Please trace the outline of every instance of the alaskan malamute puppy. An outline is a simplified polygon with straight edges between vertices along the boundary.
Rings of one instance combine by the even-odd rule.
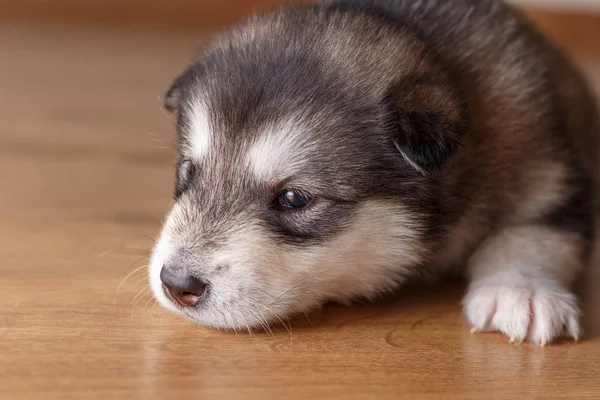
[[[174,202],[152,256],[148,275],[158,302],[202,325],[220,328],[249,329],[317,307],[325,302],[366,298],[397,288],[410,275],[464,270],[470,282],[464,302],[464,313],[474,331],[501,331],[513,341],[546,344],[562,336],[577,338],[580,334],[578,301],[569,288],[591,255],[594,232],[593,218],[598,128],[596,105],[582,77],[568,60],[517,12],[500,0],[332,0],[310,5],[292,5],[254,16],[213,39],[164,96],[165,106],[176,113],[180,147]]]

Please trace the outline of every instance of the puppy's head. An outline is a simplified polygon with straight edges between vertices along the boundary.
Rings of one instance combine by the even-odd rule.
[[[251,328],[307,310],[327,300],[345,301],[358,296],[367,297],[393,287],[424,260],[438,214],[434,187],[460,135],[460,108],[455,94],[424,59],[419,43],[394,27],[368,17],[329,12],[307,7],[288,9],[252,19],[215,40],[174,83],[165,96],[165,106],[177,113],[180,155],[177,167],[174,202],[152,256],[149,271],[151,286],[161,304],[207,326],[226,328]]]

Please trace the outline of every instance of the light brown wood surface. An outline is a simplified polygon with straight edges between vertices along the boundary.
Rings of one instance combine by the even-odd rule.
[[[0,27],[0,307],[0,399],[182,399],[186,398],[251,399],[365,399],[388,398],[427,399],[600,399],[600,275],[597,261],[581,285],[587,336],[578,344],[567,342],[544,348],[528,345],[510,345],[504,337],[495,334],[471,335],[461,316],[459,304],[464,285],[418,286],[376,304],[328,308],[292,322],[289,328],[276,327],[272,333],[236,334],[213,331],[193,326],[156,307],[146,289],[144,264],[171,198],[174,156],[172,120],[161,111],[159,96],[201,43],[201,37],[161,33],[28,27],[5,24]],[[600,83],[600,60],[588,56],[581,61],[596,83]]]
[[[289,0],[50,0],[0,0],[0,23],[15,21],[25,21],[55,25],[65,24],[82,27],[97,26],[104,27],[109,26],[129,29],[133,27],[144,28],[196,31],[211,30],[238,20],[249,13],[262,11],[279,4],[289,3]],[[572,10],[568,13],[537,7],[527,7],[526,13],[540,25],[547,30],[559,41],[582,50],[596,49],[598,45],[597,35],[600,24],[600,14],[586,13],[577,8],[568,7],[568,0],[564,0],[566,4],[564,10]],[[309,3],[314,0],[292,0],[296,3]],[[590,29],[597,34],[591,34]]]

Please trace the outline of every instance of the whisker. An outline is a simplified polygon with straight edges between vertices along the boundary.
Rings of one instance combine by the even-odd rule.
[[[149,286],[148,286],[140,290],[140,291],[134,298],[134,299],[131,304],[131,313],[132,319],[135,319],[136,299],[142,300],[143,296],[148,294],[151,290]]]
[[[149,285],[147,285],[138,292],[138,293],[133,299],[131,303],[133,305],[135,305],[137,299],[142,299],[145,294],[149,293],[151,289]]]
[[[105,251],[99,255],[97,256],[100,258],[104,257],[104,256],[113,251],[115,250],[113,249],[109,249]]]
[[[259,287],[255,287],[254,289],[257,290],[270,297],[274,300],[276,301],[280,299],[279,298],[287,293],[292,290],[296,288],[296,286],[292,286],[292,287],[285,290],[281,293],[277,295],[274,295]]]
[[[131,276],[137,272],[148,267],[145,265],[138,268],[137,268],[125,276],[118,286],[115,292],[113,303],[114,304],[116,304],[117,298],[121,288],[125,281]]]
[[[163,313],[153,313],[153,315],[156,319],[156,315],[158,315],[159,321],[162,324],[164,321]],[[156,300],[156,298],[154,302],[151,307],[153,309],[155,309],[160,308],[160,304]]]
[[[262,305],[262,307],[266,308],[266,309],[269,313],[271,315],[275,316],[281,323],[288,332],[290,334],[290,338],[292,336],[292,332],[291,323],[289,327],[285,324],[283,320],[267,306],[266,305]]]
[[[158,241],[154,238],[146,235],[140,235],[138,236],[146,238],[150,240],[156,244],[157,242]]]
[[[245,325],[248,332],[249,336],[253,336],[253,334],[251,329],[246,320],[245,315],[244,317],[244,312],[241,312],[239,313],[244,325]]]
[[[145,304],[142,310],[142,320],[144,320],[145,316],[146,309],[150,303],[150,302],[154,300],[154,297],[150,297],[150,298]]]
[[[124,273],[125,273],[131,268],[137,264],[139,262],[143,260],[148,260],[148,257],[141,257],[128,266],[123,272]],[[147,264],[146,266],[143,267],[147,267]]]
[[[252,315],[252,317],[256,320],[263,330],[264,331],[266,332],[267,330],[263,322],[262,321],[254,311],[250,309],[248,309],[247,312]]]
[[[303,311],[303,313],[308,321],[310,325],[314,325],[313,324],[309,317],[307,312],[305,311]]]
[[[139,284],[144,282],[148,280],[148,278],[149,277],[145,276],[143,278],[132,285],[131,288],[132,289],[138,286]]]
[[[161,112],[162,111],[164,115],[166,115],[169,120],[173,120],[173,117],[166,112],[162,106],[158,108],[160,108]],[[159,100],[163,101],[160,98],[159,96]]]
[[[102,258],[108,254],[115,251],[122,251],[126,252],[128,250],[135,250],[144,252],[144,254],[146,254],[148,250],[146,249],[142,249],[127,247],[120,245],[120,246],[112,248],[109,249],[103,252],[98,255],[99,258]],[[141,259],[143,259],[148,257],[144,257]],[[128,271],[126,269],[124,272]],[[138,262],[139,260],[135,261]],[[131,267],[132,265],[128,266]]]
[[[244,317],[245,310],[240,310],[242,311],[235,311],[235,313],[236,319],[241,320],[243,325],[245,325],[247,331],[250,332],[250,329]],[[243,330],[243,328],[240,328],[240,330]]]
[[[151,132],[149,132],[147,133],[151,136],[151,140],[157,143],[157,144],[161,144],[164,146],[156,146],[161,149],[172,150],[172,148],[167,146],[167,143],[163,140],[159,138]]]
[[[274,339],[276,338],[274,334],[273,333],[272,329],[268,323],[267,319],[265,318],[263,313],[259,310],[256,310],[260,315],[259,321],[261,321],[261,325],[265,328],[272,338]]]

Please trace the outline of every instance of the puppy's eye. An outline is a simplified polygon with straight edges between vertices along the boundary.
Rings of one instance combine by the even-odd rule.
[[[180,164],[177,170],[176,188],[175,197],[179,197],[188,187],[193,175],[195,172],[195,167],[191,160],[183,160]]]
[[[310,203],[311,197],[308,193],[301,191],[297,189],[284,189],[280,195],[278,200],[281,207],[285,209],[301,209],[307,207]]]

